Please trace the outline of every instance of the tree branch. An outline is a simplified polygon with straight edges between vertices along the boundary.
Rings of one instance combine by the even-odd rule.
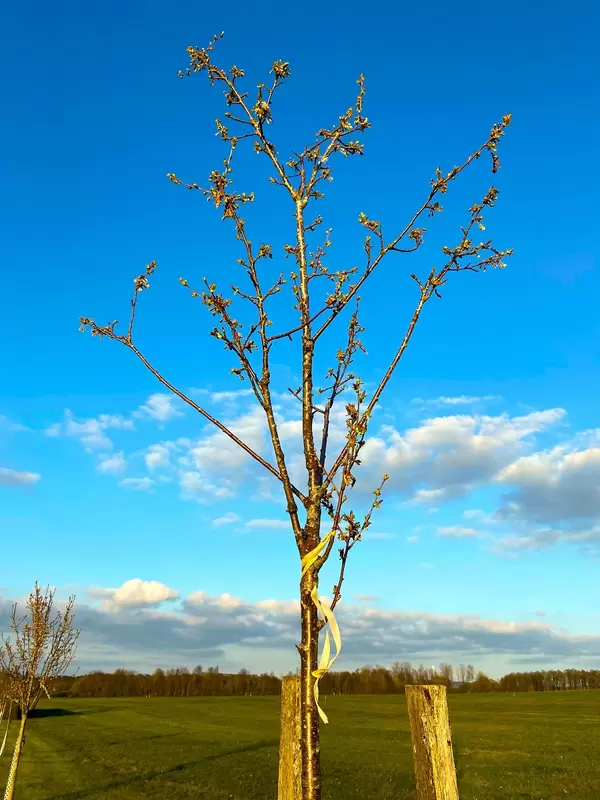
[[[372,413],[409,343],[424,306],[434,294],[440,298],[439,289],[444,284],[447,273],[453,271],[457,272],[467,269],[477,271],[485,271],[487,265],[505,267],[503,259],[513,253],[512,249],[500,251],[492,247],[490,241],[474,245],[469,237],[472,229],[476,225],[484,231],[482,211],[484,207],[493,207],[498,194],[497,188],[491,187],[481,204],[474,204],[469,210],[471,214],[469,225],[461,229],[463,235],[459,245],[454,248],[442,247],[442,251],[449,256],[449,260],[438,273],[434,267],[423,284],[415,275],[411,276],[419,286],[420,294],[418,302],[404,337],[386,372],[381,380],[360,420],[361,437],[363,442]],[[342,450],[330,471],[325,486],[333,478],[346,457],[350,446],[350,439]],[[473,256],[480,260],[463,266],[462,260]],[[481,259],[481,253],[492,253],[487,258]]]
[[[114,331],[115,322],[103,327],[98,326],[92,318],[80,317],[80,331],[89,327],[93,336],[105,336],[124,345],[131,350],[144,365],[157,379],[163,385],[210,422],[260,464],[270,473],[279,480],[283,482],[282,476],[277,469],[264,459],[223,424],[166,379],[145,357],[127,336],[119,336]],[[291,492],[304,503],[306,498],[294,485]]]
[[[486,141],[471,154],[462,165],[455,167],[444,177],[438,167],[436,179],[431,181],[432,187],[427,197],[398,235],[386,245],[382,242],[380,251],[371,262],[369,236],[365,248],[367,252],[367,265],[360,279],[345,293],[333,297],[333,301],[323,307],[310,318],[311,325],[326,312],[330,312],[328,317],[317,330],[314,335],[315,343],[360,289],[368,278],[379,265],[385,256],[391,252],[413,252],[419,248],[423,240],[422,235],[425,229],[416,229],[415,225],[426,211],[431,215],[443,209],[434,199],[440,194],[445,194],[448,190],[448,184],[464,171],[474,161],[480,158],[485,149],[492,154],[494,173],[500,166],[495,151],[499,140],[510,123],[510,115],[505,115],[501,123],[494,125]],[[292,336],[302,330],[302,324],[270,337],[271,341]],[[374,223],[362,214],[359,221],[373,233],[380,234],[379,223]],[[398,247],[405,237],[411,233],[416,245],[403,251]]]

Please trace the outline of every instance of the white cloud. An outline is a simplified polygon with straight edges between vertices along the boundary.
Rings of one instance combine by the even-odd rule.
[[[160,423],[164,423],[175,417],[179,417],[183,415],[177,406],[176,396],[170,393],[154,393],[148,397],[145,403],[140,406],[139,409],[133,412],[133,416],[139,418],[148,418]]]
[[[234,496],[240,484],[249,478],[260,487],[266,486],[264,470],[235,442],[228,436],[208,425],[206,435],[194,440],[186,440],[180,439],[175,442],[162,442],[161,447],[180,451],[175,463],[179,470],[179,480],[182,500],[195,500],[202,503],[216,499],[221,499]],[[224,425],[257,453],[264,451],[267,440],[267,426],[263,409],[255,405],[242,414],[231,419],[224,419]],[[163,449],[158,457],[162,460],[166,455]]]
[[[251,499],[285,502],[277,482],[264,474],[264,470],[242,448],[223,433],[208,425],[206,434],[190,444],[188,449],[176,460],[185,475],[184,482],[190,482],[189,474],[194,472],[194,491],[187,487],[183,496],[188,500],[192,495],[201,496],[206,491],[204,487],[217,485],[224,489],[223,496],[233,494],[244,480],[251,478],[257,490],[251,493]],[[242,413],[222,421],[228,428],[254,451],[273,461],[267,423],[263,409],[254,403]],[[301,422],[297,417],[290,418],[283,414],[279,406],[275,410],[280,439],[286,446],[287,462],[292,480],[300,483],[305,480],[302,451]],[[335,448],[336,442],[344,441],[344,409],[338,409],[332,417],[332,426],[330,430],[330,441]],[[292,405],[292,413],[296,414],[297,408]],[[220,476],[227,477],[226,483]]]
[[[132,477],[130,478],[126,478],[120,481],[118,485],[123,488],[135,491],[140,491],[151,492],[155,484],[155,481],[148,477],[136,478]]]
[[[241,398],[254,396],[254,393],[252,389],[245,389],[243,390],[214,392],[210,393],[210,399],[214,402],[219,402],[236,401]]]
[[[278,480],[269,474],[259,475],[256,478],[256,490],[251,494],[250,499],[255,502],[267,502],[285,505],[285,500],[281,485]]]
[[[224,433],[217,431],[199,440],[191,450],[191,454],[198,469],[204,471],[211,471],[238,469],[245,465],[251,457],[237,444]],[[255,406],[247,412],[236,418],[225,423],[229,430],[248,445],[253,450],[259,453],[263,450],[266,440],[266,423],[264,412],[259,406]]]
[[[152,471],[159,468],[167,467],[170,462],[170,452],[169,447],[163,444],[156,444],[149,446],[145,456],[145,461],[148,469]]]
[[[406,537],[406,541],[409,543],[415,543],[419,541],[419,537],[415,535],[414,535]]]
[[[254,393],[252,389],[229,390],[219,391],[213,391],[203,388],[192,388],[189,393],[196,395],[201,395],[209,398],[211,402],[218,403],[236,404],[238,400],[249,397],[253,397]]]
[[[40,474],[31,472],[24,472],[18,471],[4,467],[0,467],[0,485],[15,487],[24,487],[36,484],[40,479]]]
[[[262,530],[269,529],[273,530],[280,529],[282,530],[287,529],[291,529],[291,525],[290,521],[276,519],[261,518],[257,519],[251,519],[245,523],[245,527],[249,529],[258,529]]]
[[[200,472],[194,471],[185,471],[180,476],[179,483],[181,490],[181,497],[185,500],[195,500],[201,503],[211,502],[215,499],[224,499],[233,496],[234,492],[224,483],[218,486],[205,477]]]
[[[600,447],[592,446],[582,450],[581,445],[584,441],[595,444],[598,431],[588,431],[577,435],[569,442],[550,449],[517,458],[497,473],[496,480],[500,486],[512,486],[512,491],[505,493],[493,518],[494,522],[508,524],[514,530],[496,540],[492,548],[496,553],[515,556],[528,551],[536,551],[562,543],[578,546],[585,555],[600,555]]]
[[[302,434],[302,423],[301,419],[289,419],[277,418],[279,434],[282,442],[296,441],[300,445]],[[318,441],[323,427],[319,425],[320,419],[316,419],[315,422],[315,435]]]
[[[212,527],[220,527],[224,525],[228,525],[240,521],[240,516],[233,512],[227,512],[222,516],[217,518],[212,521]]]
[[[465,519],[483,521],[487,516],[485,512],[480,509],[468,509],[463,512],[463,516]]]
[[[527,447],[531,445],[531,436],[561,421],[566,413],[561,409],[550,409],[515,417],[504,414],[494,417],[483,415],[457,415],[437,417],[424,420],[420,425],[407,430],[402,434],[389,425],[382,426],[378,435],[368,438],[361,454],[362,464],[357,473],[362,484],[364,474],[371,483],[382,472],[391,476],[385,490],[394,490],[412,497],[413,502],[423,504],[442,501],[465,495],[475,487],[489,482],[497,472],[506,466]]]
[[[112,449],[113,443],[104,431],[111,429],[125,429],[130,430],[134,427],[132,421],[127,419],[120,415],[101,414],[96,418],[91,418],[77,421],[70,409],[66,409],[62,423],[54,423],[44,431],[45,435],[51,437],[67,436],[78,439],[88,452]]]
[[[9,433],[25,432],[29,432],[31,430],[23,424],[11,420],[8,416],[0,414],[0,432]]]
[[[597,556],[600,542],[600,525],[587,529],[573,529],[545,528],[534,530],[530,533],[522,535],[512,534],[498,538],[491,547],[492,551],[500,554],[518,556],[521,552],[532,551],[538,551],[552,546],[562,542],[580,546],[583,552]]]
[[[210,597],[205,591],[197,591],[189,594],[186,598],[186,604],[191,607],[199,607],[204,605],[221,609],[239,609],[242,605],[242,601],[229,593],[223,593],[219,595]]]
[[[239,608],[243,602],[239,598],[235,597],[228,593],[223,593],[214,598],[214,602],[219,608],[230,609]]]
[[[497,516],[505,520],[541,524],[559,524],[576,520],[597,519],[600,515],[600,448],[592,447],[585,450],[571,450],[565,444],[550,450],[521,457],[504,468],[497,476],[497,481],[502,484],[515,486],[515,491],[505,495]]]
[[[179,593],[164,584],[157,581],[145,581],[137,578],[126,581],[118,588],[100,588],[96,587],[89,590],[88,595],[103,600],[103,607],[108,611],[117,611],[127,608],[155,607],[168,600],[173,600],[179,598]]]
[[[447,526],[445,527],[439,527],[437,532],[439,536],[451,538],[479,538],[480,532],[472,528],[457,526]]]
[[[429,399],[416,398],[410,402],[415,405],[451,406],[466,405],[474,405],[489,402],[502,401],[502,397],[498,395],[474,396],[465,394],[457,396],[441,396]]]
[[[44,435],[48,437],[57,438],[61,435],[62,431],[62,423],[53,423],[43,431]]]
[[[383,472],[391,476],[385,491],[388,496],[395,494],[411,504],[424,506],[427,513],[435,513],[441,504],[466,495],[476,488],[493,482],[496,477],[499,484],[515,481],[528,459],[539,458],[539,454],[531,456],[535,435],[562,421],[565,413],[561,408],[530,412],[521,416],[470,414],[456,414],[429,418],[401,432],[388,424],[380,427],[373,436],[368,436],[361,455],[362,464],[357,470],[357,494],[361,496],[378,484]],[[157,482],[152,479],[164,469],[179,482],[181,499],[206,503],[235,496],[244,480],[252,479],[251,499],[284,502],[280,486],[241,448],[226,435],[208,425],[201,438],[165,441],[147,446],[142,452],[151,477],[126,479],[120,483],[121,487],[142,491],[152,491]],[[106,433],[111,429],[132,429],[133,421],[118,415],[102,415],[96,419],[77,420],[67,410],[64,422],[47,429],[47,435],[66,435],[78,438],[89,451],[108,451],[113,445]],[[301,488],[306,479],[297,404],[282,403],[276,410],[281,439],[286,447],[287,463],[294,482]],[[223,422],[252,449],[272,460],[271,448],[263,409],[249,399],[252,404],[241,413],[234,413]],[[172,403],[172,395],[155,393],[134,414],[162,422],[181,413]],[[517,484],[517,492],[508,498],[495,517],[510,520],[526,517],[524,507],[533,500],[532,479],[530,475],[527,495],[524,485]],[[345,414],[342,402],[333,413],[330,440],[333,454],[345,440]],[[124,468],[124,455],[120,453],[111,458],[103,458],[97,468],[102,472],[118,472]],[[439,404],[451,407],[476,400],[492,400],[492,395],[479,398],[469,395],[435,398]],[[228,404],[250,395],[238,392],[204,392],[216,402]],[[588,480],[587,508],[600,508],[600,483]],[[250,520],[246,528],[289,527],[285,521]],[[465,520],[489,523],[492,519],[476,516],[477,510],[465,511]],[[590,476],[591,468],[588,462],[578,470]],[[393,538],[388,534],[371,533],[370,538]],[[568,456],[563,455],[565,462],[562,473],[567,474]],[[600,448],[590,448],[586,454],[600,453]],[[546,510],[547,522],[552,522]]]
[[[432,502],[436,502],[446,500],[450,495],[450,488],[439,488],[437,489],[420,489],[416,491],[411,499],[411,502],[418,505],[425,505]],[[433,509],[429,509],[427,513],[436,513],[440,510],[434,507]]]
[[[259,609],[277,613],[287,617],[291,616],[297,618],[300,612],[300,604],[299,600],[292,600],[284,601],[272,599],[258,601],[256,605]],[[320,596],[321,601],[327,600],[320,595]]]
[[[368,437],[361,455],[362,465],[357,471],[359,493],[372,489],[373,482],[378,483],[383,471],[391,475],[386,491],[400,493],[416,504],[435,506],[468,493],[475,487],[490,482],[494,475],[531,446],[533,435],[560,421],[565,413],[560,408],[520,416],[454,415],[431,418],[401,433],[389,425],[382,425],[377,435]],[[208,426],[206,434],[195,441],[167,442],[151,446],[146,453],[147,467],[154,470],[167,463],[170,450],[180,450],[175,462],[180,470],[179,478],[183,499],[204,502],[210,499],[233,496],[242,482],[250,477],[260,488],[251,495],[256,499],[274,499],[275,484],[271,479],[268,491],[261,488],[266,482],[260,468],[249,455],[226,435]],[[283,416],[282,408],[276,409],[281,440],[286,444],[288,468],[295,483],[300,486],[305,479],[304,461],[301,451],[301,426],[295,405],[290,405]],[[270,451],[268,432],[263,409],[255,403],[241,414],[223,422],[252,449],[260,454]],[[332,452],[345,441],[345,411],[340,405],[333,416],[330,438]],[[230,393],[211,393],[228,402]]]
[[[97,466],[97,470],[102,473],[117,474],[125,470],[128,462],[125,459],[123,451],[102,457]]]
[[[177,598],[177,591],[159,582],[135,579],[116,589],[93,589],[90,594],[104,603],[102,609],[79,603],[77,608],[78,622],[82,630],[78,657],[92,669],[124,667],[150,671],[158,665],[165,667],[196,663],[235,663],[261,671],[273,668],[284,672],[293,666],[298,635],[298,601],[267,599],[252,603],[228,593],[210,595],[204,591],[194,592],[167,610],[161,608],[160,603]],[[516,657],[574,665],[578,659],[600,658],[600,636],[573,634],[557,629],[546,619],[525,622],[485,618],[470,614],[446,615],[375,608],[365,599],[343,604],[336,611],[342,637],[342,653],[336,668],[352,669],[366,663],[390,664],[395,661],[474,663],[493,657],[496,662]],[[9,620],[11,600],[0,597],[0,631]]]

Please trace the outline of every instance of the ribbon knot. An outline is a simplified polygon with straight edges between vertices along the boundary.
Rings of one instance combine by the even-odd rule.
[[[337,658],[341,650],[341,635],[333,611],[322,603],[318,596],[316,585],[311,592],[311,598],[326,623],[325,640],[318,668],[311,674],[315,678],[314,695],[317,708],[320,717],[324,723],[328,724],[328,718],[319,704],[319,681],[331,667]],[[331,530],[323,538],[316,547],[302,558],[301,564],[302,568],[301,579],[315,562],[326,545],[335,535],[335,531]],[[330,631],[337,650],[331,658],[331,645]]]

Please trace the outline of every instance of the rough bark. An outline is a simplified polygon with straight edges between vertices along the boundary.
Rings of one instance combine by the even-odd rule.
[[[302,738],[302,800],[320,800],[321,794],[319,716],[314,697],[314,685],[315,679],[312,674],[318,667],[318,618],[317,609],[311,597],[311,592],[316,582],[314,569],[307,571],[301,582],[301,643],[299,647],[300,661],[301,726]]]
[[[300,701],[300,678],[296,676],[287,676],[282,679],[281,694],[281,726],[279,760],[278,795],[278,800],[302,800],[302,763],[301,740]]]
[[[459,800],[452,745],[445,686],[435,685],[419,686],[406,686],[406,697],[413,749],[413,754],[418,800]]]

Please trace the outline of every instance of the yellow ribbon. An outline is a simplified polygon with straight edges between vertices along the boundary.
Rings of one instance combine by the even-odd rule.
[[[327,627],[323,649],[319,663],[318,669],[311,673],[315,677],[314,692],[315,701],[319,715],[324,723],[328,724],[328,717],[319,705],[319,680],[331,667],[337,658],[341,650],[341,638],[338,625],[332,610],[324,605],[320,600],[316,586],[311,590],[311,597],[315,605],[330,629],[336,648],[336,654],[331,658],[331,643],[329,631]],[[316,547],[302,558],[301,564],[302,568],[301,579],[315,562],[331,538],[335,537],[335,531],[332,530],[322,539]]]

